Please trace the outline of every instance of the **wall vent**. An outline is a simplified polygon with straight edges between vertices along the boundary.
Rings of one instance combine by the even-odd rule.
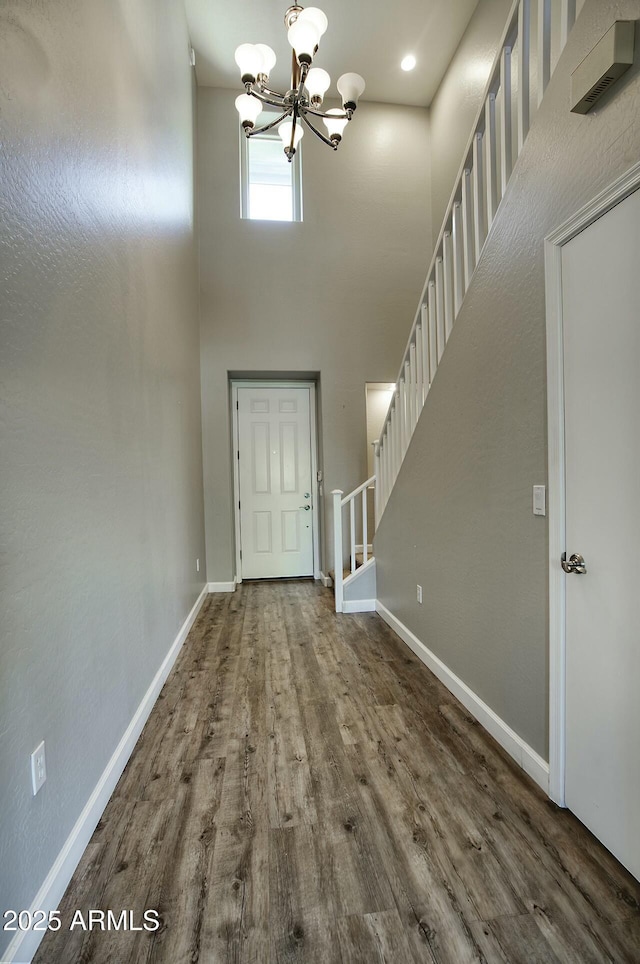
[[[613,25],[573,72],[571,78],[571,112],[587,114],[602,96],[622,75],[633,64],[635,21],[616,21]]]

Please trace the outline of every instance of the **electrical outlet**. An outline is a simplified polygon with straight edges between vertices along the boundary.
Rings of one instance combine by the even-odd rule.
[[[421,605],[423,601],[422,588],[421,584],[416,586],[417,594],[417,602]]]
[[[31,770],[33,795],[36,795],[46,780],[46,771],[45,748],[44,740],[31,754]]]
[[[199,574],[200,571],[200,562],[199,557],[196,561],[196,569]]]

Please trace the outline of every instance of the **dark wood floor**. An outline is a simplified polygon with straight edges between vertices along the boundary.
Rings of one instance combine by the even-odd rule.
[[[512,964],[640,962],[640,887],[569,813],[557,810],[376,615],[335,616],[331,592],[305,582],[244,584],[236,594],[209,596],[61,904],[63,930],[45,936],[36,964],[225,962],[331,964],[508,962]],[[138,924],[144,909],[158,909],[163,923],[158,933],[68,930],[68,923],[76,909],[133,910]]]

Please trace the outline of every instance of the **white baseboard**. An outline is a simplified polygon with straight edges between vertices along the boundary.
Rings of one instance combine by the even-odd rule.
[[[342,609],[342,613],[355,613],[372,612],[376,611],[377,600],[373,599],[365,599],[363,600],[343,600]]]
[[[237,579],[235,578],[229,582],[209,582],[207,585],[207,589],[208,593],[224,593],[235,592],[237,584]]]
[[[548,794],[549,790],[549,764],[537,753],[432,652],[398,619],[378,600],[375,609],[384,620],[478,721],[513,758],[528,775]]]
[[[56,910],[124,769],[168,675],[207,595],[206,584],[169,650],[107,765],[67,839],[34,899],[30,909],[32,917],[36,910],[50,911]],[[27,964],[32,960],[43,937],[43,932],[25,931],[17,933],[2,956],[2,964]]]
[[[320,580],[326,588],[330,588],[333,586],[333,582],[330,576],[329,576],[322,571],[320,571],[319,578]]]

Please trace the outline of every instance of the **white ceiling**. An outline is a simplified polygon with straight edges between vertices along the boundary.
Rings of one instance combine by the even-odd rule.
[[[328,17],[329,26],[314,62],[328,71],[333,81],[328,95],[335,94],[335,82],[343,72],[356,71],[365,78],[367,87],[363,99],[420,106],[429,105],[475,8],[478,0],[329,0],[315,0]],[[269,85],[283,92],[289,88],[291,49],[287,41],[284,16],[288,3],[274,0],[185,0],[192,44],[196,52],[196,72],[199,85],[241,89],[239,73],[234,60],[235,49],[241,43],[265,43],[272,47],[279,59]],[[402,72],[400,60],[406,53],[414,53],[418,63],[413,72]]]

